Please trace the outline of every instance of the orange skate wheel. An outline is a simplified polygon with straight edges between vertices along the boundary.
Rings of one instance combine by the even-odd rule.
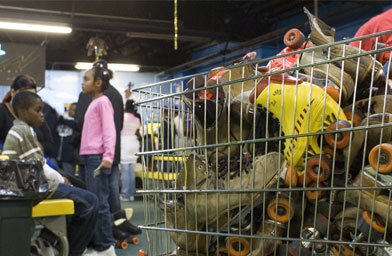
[[[383,144],[373,147],[369,154],[368,160],[373,169],[376,170],[377,166],[378,158],[379,149],[380,151],[380,156],[379,160],[378,171],[381,173],[390,173],[392,170],[392,145],[388,143],[383,143]]]
[[[312,156],[307,162],[306,169],[309,176],[313,181],[317,181],[318,176],[319,177],[319,181],[324,181],[328,179],[330,174],[331,169],[330,167],[329,160],[322,156],[320,161],[320,156]]]
[[[130,241],[128,242],[136,245],[140,243],[140,241],[138,237],[130,237],[128,241]]]
[[[289,207],[289,202],[290,201],[285,198],[278,198],[278,202],[276,202],[276,199],[272,199],[268,205],[267,208],[267,213],[269,217],[273,220],[283,223],[286,223],[293,217],[294,213],[294,207],[293,209],[294,202],[291,202],[291,207]]]
[[[116,240],[115,243],[116,247],[120,248],[124,250],[128,248],[128,243],[126,241],[122,241]]]
[[[250,250],[250,245],[248,241],[244,238],[235,237],[231,237],[230,239],[229,237],[229,245],[230,255],[233,256],[244,256],[249,254]]]
[[[347,118],[347,120],[351,121],[352,119],[353,125],[354,126],[359,126],[363,117],[363,115],[358,109],[354,109],[354,112],[352,112],[351,107],[344,109],[344,112]]]
[[[335,244],[332,249],[332,251],[333,255],[338,256],[360,256],[360,254],[356,253],[354,253],[353,249],[344,244],[339,244],[341,245]],[[357,250],[358,252],[358,249]]]
[[[298,176],[298,183],[301,187],[302,185],[303,187],[304,181],[306,186],[309,185],[312,180],[311,179],[308,174],[307,172],[305,177],[305,171],[304,173]]]
[[[338,132],[336,133],[337,137],[335,142],[335,133],[325,134],[325,139],[328,144],[332,147],[336,144],[336,148],[340,149],[344,148],[348,146],[350,137],[350,133],[347,131],[345,132]],[[335,131],[337,127],[337,129],[347,128],[351,127],[350,123],[344,120],[337,120],[329,125],[326,129],[326,130],[331,131]]]
[[[309,201],[313,202],[317,199],[318,199],[322,198],[325,194],[325,190],[310,190],[306,191],[306,196]],[[316,184],[317,185],[315,182],[311,184],[310,187],[312,187],[316,188]],[[319,187],[323,187],[320,183],[319,186]]]
[[[294,50],[295,50],[301,47],[305,40],[305,36],[304,35],[299,29],[294,28],[292,29],[291,29],[287,32],[286,33],[283,40],[285,45],[290,48]]]
[[[362,214],[362,216],[366,222],[370,225],[370,222],[372,227],[372,228],[377,231],[381,233],[381,234],[385,233],[385,227],[377,217],[378,216],[373,216],[373,220],[371,223],[371,215],[369,211],[364,211]]]
[[[289,166],[288,168],[287,166],[287,171],[285,177],[285,185],[289,187],[291,183],[292,188],[297,186],[298,177],[297,176],[297,172],[295,167]],[[291,175],[291,180],[290,178]]]
[[[325,88],[326,93],[336,102],[339,102],[340,92],[338,89],[331,85],[327,85]]]
[[[139,252],[138,256],[148,256],[147,252],[146,254],[145,251],[141,249],[140,251],[139,249]]]
[[[333,158],[334,154],[334,149],[327,145],[324,145],[322,149],[323,155],[324,155],[330,158]],[[339,152],[337,149],[335,153],[335,157],[337,160],[340,156]]]

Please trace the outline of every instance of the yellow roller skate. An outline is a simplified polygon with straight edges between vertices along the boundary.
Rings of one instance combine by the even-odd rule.
[[[309,133],[315,133],[324,130],[337,130],[343,128],[351,127],[343,111],[335,101],[321,88],[315,85],[305,82],[298,81],[298,85],[291,83],[283,83],[272,82],[265,86],[265,83],[260,83],[256,89],[256,96],[252,93],[249,98],[251,103],[254,103],[252,97],[256,97],[255,105],[264,108],[280,121],[283,136],[299,135],[298,137],[290,138],[286,138],[284,144],[284,155],[288,163],[296,169],[298,176],[302,176],[306,167],[314,178],[322,176],[328,179],[329,162],[325,160],[320,149],[319,140],[319,135],[303,136]],[[335,141],[335,133],[324,134],[324,143],[342,149],[346,147],[349,143],[349,132],[338,132]],[[310,160],[305,168],[305,154],[307,150]],[[311,157],[317,158],[316,162]],[[322,162],[319,167],[319,160]]]

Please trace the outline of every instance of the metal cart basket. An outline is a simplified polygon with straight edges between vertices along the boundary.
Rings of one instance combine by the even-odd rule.
[[[390,55],[392,47],[378,48],[377,37],[392,32],[388,31],[363,37],[335,42],[330,27],[310,15],[312,31],[307,41],[295,29],[287,35],[289,49],[274,57],[256,60],[254,53],[250,53],[226,66],[207,72],[144,86],[134,90],[141,96],[138,103],[143,125],[142,133],[143,190],[146,223],[141,227],[147,231],[150,255],[380,255],[392,255],[392,206],[391,202],[392,176],[392,90],[389,83]],[[375,50],[365,51],[349,45],[350,41],[361,41],[371,37],[377,38]],[[381,54],[386,68],[379,62]]]

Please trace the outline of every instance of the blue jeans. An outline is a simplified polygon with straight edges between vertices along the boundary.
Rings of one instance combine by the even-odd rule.
[[[121,173],[122,187],[121,191],[124,198],[129,198],[134,195],[135,191],[135,181],[134,164],[130,164],[121,164]]]
[[[68,162],[64,162],[60,161],[62,162],[57,162],[59,163],[59,167],[63,168],[61,169],[72,175],[75,175],[75,167],[73,163]]]
[[[97,155],[85,155],[85,181],[87,189],[95,194],[98,198],[99,203],[97,220],[93,234],[91,244],[95,250],[102,251],[108,248],[114,244],[114,240],[112,232],[112,222],[109,203],[109,196],[110,192],[109,183],[109,178],[111,173],[111,169],[100,169],[99,174],[95,177],[93,177],[93,172],[100,164],[102,160],[102,153]]]
[[[63,184],[59,184],[58,188],[56,190],[53,194],[51,198],[55,199],[66,198],[74,200],[75,214],[68,216],[67,223],[67,236],[69,243],[70,251],[70,255],[81,255],[89,243],[93,235],[91,231],[95,227],[97,218],[98,200],[96,196],[92,193],[88,191],[75,187]]]
[[[117,211],[121,210],[120,193],[120,189],[119,180],[120,182],[119,168],[118,164],[113,164],[111,170],[111,172],[109,176],[109,198],[110,212],[113,213],[117,212]]]
[[[85,164],[79,164],[78,167],[78,175],[80,179],[82,179],[83,182],[86,182],[86,177]]]

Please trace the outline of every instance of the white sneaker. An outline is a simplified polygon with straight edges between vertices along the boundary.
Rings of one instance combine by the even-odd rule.
[[[113,245],[111,246],[107,249],[103,251],[99,252],[97,250],[96,255],[97,256],[116,256],[115,250]]]
[[[134,196],[131,196],[129,199],[129,201],[134,201]]]
[[[115,250],[113,245],[107,249],[103,251],[97,251],[93,249],[88,248],[84,255],[82,256],[116,256]]]
[[[87,250],[85,250],[85,252],[81,255],[86,256],[96,256],[97,251],[91,248],[87,248]]]
[[[120,196],[120,201],[124,202],[128,202],[131,200],[128,198],[126,198],[122,196]]]

